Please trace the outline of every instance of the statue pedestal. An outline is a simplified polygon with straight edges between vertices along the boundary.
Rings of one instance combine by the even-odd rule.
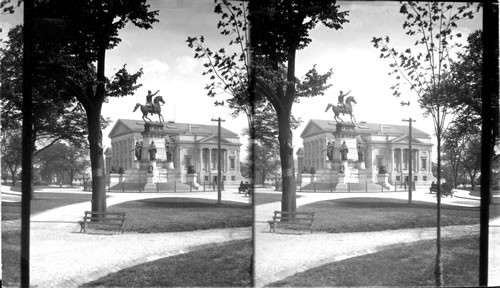
[[[149,174],[148,174],[147,178],[147,182],[144,188],[144,192],[157,192],[157,189],[155,183],[153,181],[153,175]]]
[[[357,168],[360,169],[366,169],[365,164],[365,162],[363,161],[357,163]]]
[[[174,166],[173,162],[166,162],[166,169],[171,170],[175,169],[174,168]]]
[[[389,174],[378,174],[377,177],[378,184],[383,186],[383,187],[388,189],[392,189],[392,186],[389,184],[388,179]]]
[[[327,160],[327,162],[325,164],[325,169],[332,169],[332,165],[331,161]]]
[[[338,192],[347,192],[346,175],[342,173],[343,174],[338,174],[338,183],[335,188],[335,191]]]
[[[350,174],[349,166],[348,164],[348,160],[342,160],[340,166],[339,168],[344,171],[342,172],[344,173],[339,172],[339,174],[343,174],[348,177]],[[344,167],[342,168],[344,169],[340,168],[340,167]]]
[[[141,161],[139,160],[134,160],[134,169],[140,169],[141,167]]]

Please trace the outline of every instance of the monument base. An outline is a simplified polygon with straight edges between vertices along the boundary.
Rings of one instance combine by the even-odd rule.
[[[174,168],[173,162],[171,160],[170,162],[166,162],[166,169],[173,170]]]
[[[338,192],[346,192],[348,191],[347,182],[346,184],[345,179],[346,181],[345,176],[346,178],[345,174],[339,174],[338,177],[338,183],[335,188],[335,191]]]
[[[359,170],[360,169],[366,169],[364,160],[363,162],[358,162],[357,166]]]
[[[157,192],[157,189],[155,183],[153,183],[153,177],[155,177],[151,174],[148,174],[147,178],[147,182],[144,188],[144,192]]]

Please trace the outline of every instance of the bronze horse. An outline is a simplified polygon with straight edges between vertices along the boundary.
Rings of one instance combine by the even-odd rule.
[[[356,103],[357,105],[357,103],[354,98],[354,96],[350,96],[345,99],[345,106],[338,105],[334,105],[330,103],[328,105],[325,111],[326,113],[330,108],[331,107],[334,114],[334,119],[338,122],[337,118],[338,119],[343,122],[343,121],[339,116],[340,113],[345,114],[349,114],[351,119],[352,124],[353,123],[355,122],[355,118],[352,113],[352,111],[353,111],[351,102]]]
[[[151,119],[147,117],[148,113],[154,114],[158,114],[159,120],[160,122],[164,122],[164,119],[161,113],[161,107],[159,103],[165,104],[165,102],[162,97],[163,96],[156,96],[153,101],[153,105],[151,106],[143,105],[139,103],[137,103],[133,111],[134,112],[140,107],[141,111],[143,114],[142,118],[144,121],[149,120],[149,122],[153,122],[152,121]]]

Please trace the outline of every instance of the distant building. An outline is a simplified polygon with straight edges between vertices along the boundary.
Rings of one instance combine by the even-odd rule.
[[[217,168],[218,163],[217,159],[218,127],[214,125],[210,125],[183,123],[165,123],[164,130],[166,133],[165,141],[174,141],[177,145],[172,156],[175,174],[180,175],[181,180],[185,180],[188,169],[193,170],[197,175],[198,184],[204,182],[211,183],[217,180]],[[119,119],[115,124],[108,136],[111,140],[111,148],[106,149],[105,153],[106,157],[106,166],[109,167],[108,172],[112,169],[117,172],[121,168],[126,171],[136,167],[134,162],[135,158],[134,154],[136,141],[142,142],[142,133],[144,130],[144,122],[139,120]],[[238,135],[227,129],[221,127],[222,173],[222,179],[227,182],[230,181],[241,181],[240,166],[240,148],[241,144]],[[157,157],[166,159],[165,154]]]
[[[409,166],[409,129],[407,125],[380,124],[360,122],[355,124],[353,135],[353,144],[349,148],[349,162],[364,162],[363,169],[359,169],[360,174],[366,174],[369,180],[371,179],[373,183],[377,183],[377,176],[382,168],[387,171],[389,183],[393,185],[406,182],[408,178]],[[298,149],[297,153],[298,161],[298,172],[308,173],[311,169],[328,171],[329,167],[327,156],[327,144],[335,139],[336,123],[331,121],[314,119],[309,121],[300,136],[303,140],[303,147]],[[432,146],[430,135],[416,128],[412,128],[412,176],[417,185],[427,185],[433,180],[431,160]],[[358,143],[363,149],[363,160],[359,161],[356,147]],[[335,151],[340,147],[336,146]]]

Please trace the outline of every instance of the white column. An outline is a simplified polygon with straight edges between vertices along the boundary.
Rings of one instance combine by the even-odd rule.
[[[416,151],[416,173],[419,173],[420,171],[420,153],[418,149]]]
[[[202,148],[198,146],[197,164],[198,173],[200,176],[203,170],[203,150]]]
[[[391,148],[391,168],[390,166],[391,171],[391,175],[395,174],[394,173],[395,167],[395,149],[393,148]]]
[[[239,150],[236,150],[235,164],[236,172],[240,173],[238,172],[240,172],[240,167],[239,154]]]
[[[428,161],[427,173],[432,175],[432,165],[431,154],[432,150],[428,150],[428,156],[427,163]]]

